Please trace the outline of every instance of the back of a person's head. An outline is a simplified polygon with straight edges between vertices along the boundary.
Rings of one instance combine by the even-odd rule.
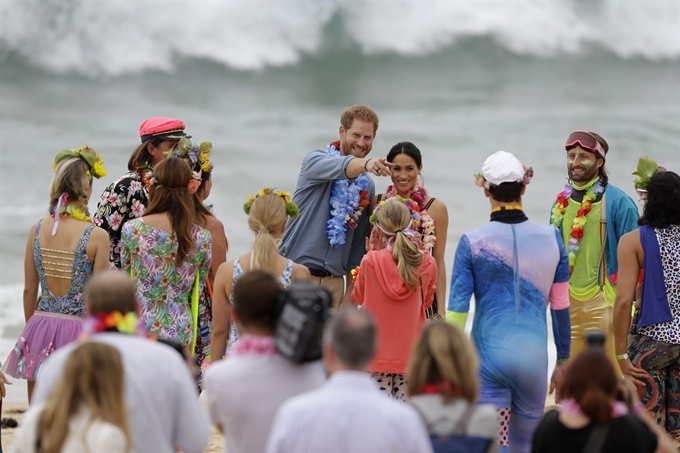
[[[278,245],[272,234],[279,233],[285,228],[288,217],[286,210],[286,203],[283,198],[270,193],[256,197],[250,208],[248,223],[251,230],[257,234],[253,246],[253,255],[254,267],[265,270],[271,270],[274,259],[279,253]]]
[[[117,311],[124,315],[128,313],[137,313],[136,291],[135,286],[128,275],[120,271],[105,271],[93,275],[88,282],[84,294],[85,305],[88,311],[89,315],[94,316],[111,313]]]
[[[187,192],[188,186],[193,177],[191,169],[185,161],[178,157],[168,157],[160,162],[156,167],[154,173],[154,181],[149,192],[149,203],[144,215],[163,213],[169,216],[173,231],[177,238],[178,247],[175,261],[177,265],[181,264],[195,246],[192,230],[196,218],[196,214],[193,196]]]
[[[407,208],[405,204],[395,199],[390,199],[376,210],[377,224],[379,228],[387,239],[388,243],[392,243],[393,251],[393,257],[396,263],[399,274],[406,286],[415,289],[419,286],[418,271],[419,267],[423,260],[423,256],[416,245],[407,235],[411,233],[413,228],[411,211]]]
[[[477,354],[467,336],[461,329],[447,323],[434,323],[426,326],[419,338],[411,355],[409,366],[407,372],[408,391],[411,396],[423,393],[428,386],[435,386],[440,394],[448,401],[457,397],[462,397],[471,402],[476,401],[478,394],[478,385],[477,374],[479,366]]]
[[[324,343],[331,348],[340,363],[348,369],[357,370],[364,370],[372,360],[375,353],[377,342],[376,326],[372,315],[364,310],[345,309],[338,312],[329,319],[324,330]]]
[[[254,270],[246,273],[238,279],[234,285],[234,310],[238,320],[244,329],[251,328],[273,333],[275,329],[277,301],[284,290],[280,284],[268,273],[258,270]]]
[[[617,386],[617,378],[612,365],[609,360],[599,348],[589,348],[577,355],[568,365],[560,387],[560,393],[563,398],[573,398],[579,405],[583,413],[595,422],[601,424],[608,423],[611,419],[611,406]]]
[[[646,202],[643,209],[643,214],[638,223],[642,225],[648,225],[655,228],[666,228],[672,225],[680,225],[680,176],[672,171],[657,171],[652,177],[646,188],[647,192],[646,198]]]
[[[124,395],[124,384],[125,380],[121,355],[117,349],[107,344],[91,341],[86,341],[73,350],[66,361],[63,374],[48,398],[38,424],[38,436],[41,446],[40,453],[60,453],[64,442],[69,432],[68,426],[70,419],[84,407],[88,409],[91,419],[103,421],[117,425],[129,437],[127,418]]]

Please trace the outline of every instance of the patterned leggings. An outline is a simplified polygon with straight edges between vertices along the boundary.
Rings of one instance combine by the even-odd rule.
[[[658,425],[664,427],[675,440],[676,444],[680,443],[680,345],[656,341],[648,336],[635,333],[631,333],[629,337],[629,344],[628,351],[633,365],[642,369],[651,376],[645,379],[645,389],[639,389],[641,400],[647,410],[654,415]]]
[[[386,373],[372,373],[373,378],[379,386],[380,390],[384,392],[389,396],[397,400],[406,401],[407,397],[406,398],[407,386],[404,374]]]

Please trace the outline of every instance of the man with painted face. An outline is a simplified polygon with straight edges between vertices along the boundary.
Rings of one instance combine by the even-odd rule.
[[[379,124],[379,117],[369,106],[356,105],[349,108],[340,116],[339,141],[332,142],[324,148],[309,152],[303,159],[293,200],[300,209],[300,215],[290,223],[283,238],[281,249],[281,255],[309,268],[312,281],[328,289],[333,296],[334,307],[351,303],[352,281],[350,271],[359,265],[366,250],[366,239],[369,231],[368,218],[370,201],[375,192],[374,183],[366,173],[371,173],[377,176],[390,176],[392,164],[383,157],[368,159]]]
[[[618,269],[617,248],[620,238],[625,234],[637,228],[638,210],[633,200],[620,189],[609,183],[605,162],[610,145],[600,136],[594,132],[576,131],[571,133],[565,143],[567,158],[568,183],[552,205],[551,223],[560,230],[569,256],[570,274],[569,288],[572,336],[571,341],[571,355],[574,356],[586,347],[585,336],[587,331],[600,330],[606,333],[605,351],[608,357],[616,364],[613,329],[613,307],[616,291]]]

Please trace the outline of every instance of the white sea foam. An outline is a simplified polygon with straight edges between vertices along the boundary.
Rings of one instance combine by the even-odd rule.
[[[21,55],[41,67],[54,72],[74,71],[85,75],[117,75],[153,69],[171,72],[177,58],[205,58],[235,69],[253,70],[271,66],[294,65],[305,55],[325,52],[324,35],[335,18],[342,26],[341,38],[334,37],[331,46],[342,42],[357,46],[361,54],[427,55],[457,44],[464,37],[487,37],[512,53],[542,57],[578,53],[594,47],[602,48],[622,58],[641,58],[660,60],[680,58],[680,3],[676,0],[604,0],[588,2],[573,0],[479,0],[473,1],[433,0],[235,0],[220,2],[209,0],[119,0],[112,2],[81,0],[58,0],[47,2],[40,0],[0,0],[0,49]]]

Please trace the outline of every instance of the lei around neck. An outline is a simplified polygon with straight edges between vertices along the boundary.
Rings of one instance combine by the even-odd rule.
[[[358,222],[365,208],[369,206],[370,202],[368,199],[368,176],[364,172],[351,182],[347,179],[333,180],[330,201],[330,218],[327,222],[327,236],[331,245],[336,248],[342,245],[346,242],[346,234],[347,228],[354,229],[358,228]],[[340,142],[336,141],[328,145],[325,152],[332,157],[338,158],[342,157],[339,150]]]
[[[566,185],[564,190],[558,195],[551,214],[551,223],[558,229],[562,227],[565,212],[569,203],[569,199],[574,193],[577,190],[586,192],[584,196],[577,214],[572,223],[570,237],[567,248],[570,270],[573,270],[577,253],[581,250],[579,246],[579,242],[583,235],[584,226],[586,225],[588,213],[592,210],[592,202],[596,199],[598,194],[604,192],[604,187],[600,178],[594,180],[582,187],[575,188],[573,183]]]
[[[411,210],[412,214],[417,210],[418,218],[417,223],[413,226],[419,234],[419,248],[421,251],[428,252],[432,250],[436,241],[434,220],[429,214],[425,208],[428,198],[428,194],[422,182],[419,179],[412,190],[407,193],[405,197],[401,197],[394,185],[389,185],[382,199],[386,201],[392,198],[396,197],[401,200],[411,200],[416,203],[416,207],[411,203],[405,202],[406,206]]]

